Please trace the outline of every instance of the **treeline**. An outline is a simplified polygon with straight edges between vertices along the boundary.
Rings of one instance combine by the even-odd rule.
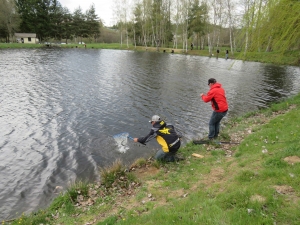
[[[102,23],[96,14],[94,5],[91,5],[89,9],[84,13],[79,6],[72,14],[68,8],[64,7],[56,0],[0,0],[0,36],[6,38],[7,42],[12,41],[13,34],[18,32],[27,33],[36,33],[40,41],[46,40],[52,38],[58,40],[66,40],[76,38],[84,38],[88,37],[93,38],[95,42],[100,35],[100,30]]]
[[[146,46],[181,48],[186,51],[190,48],[191,42],[196,49],[208,48],[211,54],[214,49],[226,46],[231,52],[238,51],[273,51],[300,50],[300,0],[294,0],[174,0],[112,0],[114,4],[114,14],[115,24],[113,28],[119,33],[119,41],[121,45],[127,44]],[[85,13],[79,8],[72,13],[55,0],[0,0],[0,37],[5,37],[9,41],[15,32],[36,33],[40,40],[51,38],[59,39],[88,38],[96,42],[104,39],[100,32],[102,25],[93,5]]]
[[[121,45],[124,41],[128,45],[131,39],[135,45],[178,48],[179,44],[186,52],[189,48],[192,42],[196,48],[204,49],[204,46],[209,48],[211,54],[213,49],[225,46],[229,48],[232,53],[235,51],[260,51],[287,50],[300,49],[300,0],[294,0],[201,0],[114,0],[115,7],[116,25],[120,32]]]

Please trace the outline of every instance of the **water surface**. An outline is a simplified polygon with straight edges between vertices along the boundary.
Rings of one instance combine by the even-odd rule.
[[[39,49],[13,50],[0,50],[0,171],[0,220],[15,217],[16,213],[29,212],[47,206],[56,195],[55,190],[57,186],[66,187],[76,180],[99,180],[99,167],[107,166],[120,157],[127,164],[140,157],[147,157],[155,153],[158,146],[152,142],[145,147],[129,142],[127,153],[121,153],[112,136],[122,132],[129,132],[132,137],[146,135],[151,127],[148,122],[153,114],[157,114],[177,127],[184,135],[186,141],[206,135],[211,111],[211,106],[202,102],[199,97],[200,93],[208,91],[207,79],[213,77],[225,87],[229,105],[228,118],[261,108],[267,107],[270,103],[298,93],[300,88],[300,67],[278,66],[258,63],[173,54],[108,50],[80,49]]]

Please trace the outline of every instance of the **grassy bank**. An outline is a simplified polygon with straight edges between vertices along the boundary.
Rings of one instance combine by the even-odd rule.
[[[40,48],[45,46],[42,44],[30,44],[14,43],[0,43],[0,49],[21,49],[25,48],[23,49],[30,48]]]
[[[183,54],[190,55],[211,57],[216,58],[225,59],[225,53],[226,49],[230,50],[230,48],[223,47],[219,48],[220,52],[217,56],[216,50],[217,49],[213,50],[213,55],[210,55],[207,47],[203,50],[196,50],[198,49],[190,50],[189,48],[187,53],[181,49],[166,48],[146,47],[139,46],[135,47],[130,44],[128,49],[125,43],[122,46],[118,43],[107,44],[101,43],[89,43],[85,45],[74,44],[52,45],[50,47],[70,48],[93,49],[117,49],[124,50],[143,51],[167,53],[172,53],[172,50],[176,54]],[[229,59],[236,59],[248,61],[252,61],[266,63],[271,63],[281,65],[289,65],[300,66],[300,51],[290,51],[285,53],[279,52],[248,52],[245,56],[243,52],[234,52],[234,54],[229,54]],[[0,43],[0,49],[15,48],[42,48],[47,46],[43,44],[36,44],[4,43]]]
[[[109,168],[101,170],[102,183],[89,184],[79,183],[73,186],[67,191],[57,197],[48,209],[8,222],[3,221],[3,224],[91,224],[99,225],[112,224],[180,224],[222,224],[226,225],[241,224],[271,224],[300,224],[300,94],[261,111],[253,112],[241,117],[228,121],[222,131],[222,139],[240,144],[224,144],[196,145],[189,143],[179,151],[186,159],[177,163],[161,164],[151,160],[139,159],[129,167],[123,167],[119,161]],[[201,157],[193,156],[194,152]]]

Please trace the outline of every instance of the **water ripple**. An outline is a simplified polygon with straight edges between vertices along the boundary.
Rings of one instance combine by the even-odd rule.
[[[29,212],[48,205],[55,195],[55,186],[65,187],[77,180],[100,180],[98,169],[111,163],[119,158],[129,165],[135,158],[146,157],[155,152],[159,146],[152,142],[145,147],[128,140],[126,153],[120,153],[112,136],[119,133],[126,132],[135,137],[147,134],[151,127],[148,121],[153,114],[157,114],[176,126],[185,136],[185,140],[201,137],[208,131],[208,122],[211,112],[211,106],[202,102],[199,97],[200,93],[208,91],[207,80],[214,76],[225,88],[230,108],[227,118],[266,106],[271,102],[299,92],[300,88],[300,72],[298,67],[275,66],[264,64],[202,57],[173,54],[109,50],[75,49],[48,49],[12,49],[0,51],[0,134],[0,170],[0,220],[14,217],[16,213]]]

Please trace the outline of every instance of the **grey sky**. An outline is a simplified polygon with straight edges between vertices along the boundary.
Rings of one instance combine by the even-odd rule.
[[[96,15],[97,14],[99,18],[101,18],[104,23],[105,26],[109,26],[113,25],[113,11],[112,7],[113,5],[113,1],[111,0],[59,0],[59,1],[63,7],[66,7],[72,12],[77,8],[80,6],[83,12],[84,12],[91,7],[90,6],[94,3],[96,11]]]

